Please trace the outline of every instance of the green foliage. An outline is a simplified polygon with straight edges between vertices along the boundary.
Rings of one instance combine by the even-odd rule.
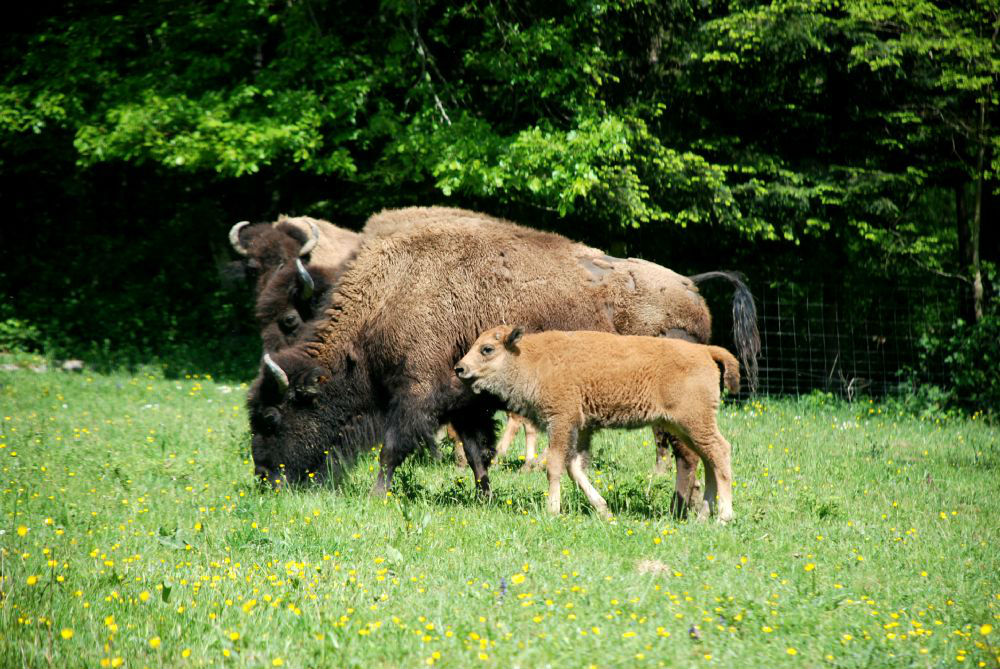
[[[10,317],[0,320],[0,352],[15,352],[22,351],[27,352],[40,350],[41,344],[41,334],[37,327],[22,319]]]
[[[121,12],[91,8],[71,17],[40,18],[8,55],[16,63],[0,81],[0,132],[15,142],[54,127],[69,131],[81,166],[119,160],[177,171],[237,177],[270,169],[334,176],[364,188],[434,188],[442,195],[479,198],[630,227],[653,223],[679,225],[723,224],[750,236],[791,240],[854,223],[865,240],[885,242],[874,230],[907,226],[906,197],[951,163],[946,155],[926,168],[923,152],[974,113],[985,94],[991,119],[997,102],[989,93],[999,69],[988,8],[953,10],[895,0],[876,3],[738,3],[729,7],[618,1],[596,5],[572,0],[558,5],[413,4],[388,2],[376,8],[255,3],[211,5],[180,1],[163,17],[156,3],[136,2]],[[846,122],[853,125],[846,137],[828,134]]]
[[[28,9],[11,23],[0,51],[0,194],[10,221],[25,222],[48,246],[29,240],[0,240],[12,253],[0,269],[0,286],[19,297],[13,317],[29,321],[60,351],[87,347],[103,359],[163,358],[203,341],[212,349],[235,329],[246,335],[246,313],[229,312],[214,277],[226,228],[238,220],[305,212],[356,227],[384,206],[440,203],[470,206],[564,232],[613,252],[640,255],[685,270],[749,266],[752,281],[765,281],[789,267],[808,280],[815,271],[862,284],[871,273],[898,275],[903,260],[911,270],[967,278],[971,263],[956,252],[964,233],[954,194],[999,198],[998,74],[996,4],[944,5],[914,0],[696,3],[644,0],[534,2],[224,3],[137,1],[122,7],[98,2]],[[69,267],[45,261],[40,282],[32,274],[49,249]]]
[[[932,398],[934,406],[962,406],[976,410],[995,411],[995,407],[1000,406],[1000,376],[997,371],[1000,360],[1000,310],[994,309],[975,324],[958,319],[946,332],[925,334],[920,341],[923,359],[940,359],[944,361],[949,381],[947,390],[936,389]],[[929,390],[920,390],[920,385],[917,392],[925,395]]]

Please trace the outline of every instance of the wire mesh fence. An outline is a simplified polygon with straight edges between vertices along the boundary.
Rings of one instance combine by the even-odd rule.
[[[811,285],[775,283],[754,287],[762,346],[758,393],[768,395],[801,395],[817,390],[833,393],[851,399],[861,395],[878,397],[912,391],[907,379],[912,371],[919,371],[921,378],[932,383],[946,383],[944,360],[929,353],[919,345],[922,336],[950,325],[956,317],[954,296],[946,285],[927,284],[918,286],[874,281],[846,290],[841,286]]]

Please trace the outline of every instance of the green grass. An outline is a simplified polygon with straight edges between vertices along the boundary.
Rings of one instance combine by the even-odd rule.
[[[0,373],[0,456],[3,514],[0,667],[149,666],[565,667],[754,666],[799,667],[940,666],[994,667],[1000,665],[1000,454],[996,427],[976,418],[919,421],[868,403],[842,404],[812,398],[724,406],[720,426],[734,446],[735,522],[677,522],[666,513],[674,479],[652,477],[654,454],[648,431],[600,433],[591,471],[618,517],[612,524],[597,519],[567,478],[564,482],[564,514],[556,519],[545,514],[543,474],[519,475],[516,461],[494,466],[494,500],[475,500],[470,473],[416,457],[400,471],[395,494],[386,501],[369,498],[375,456],[364,457],[338,490],[260,491],[252,480],[243,387],[226,387],[208,379],[22,372]]]

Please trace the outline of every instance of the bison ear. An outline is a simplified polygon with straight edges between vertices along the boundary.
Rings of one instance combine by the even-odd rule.
[[[522,326],[517,326],[503,339],[504,347],[512,351],[516,351],[518,342],[519,342],[524,332]]]

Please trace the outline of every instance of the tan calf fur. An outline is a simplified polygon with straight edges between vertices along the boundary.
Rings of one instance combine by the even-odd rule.
[[[564,467],[601,516],[608,516],[607,504],[586,476],[583,457],[590,446],[592,431],[602,427],[634,427],[652,425],[676,436],[700,457],[706,468],[705,500],[722,523],[733,518],[732,498],[731,447],[718,430],[716,416],[720,401],[720,363],[726,388],[736,393],[739,388],[739,364],[726,349],[678,340],[587,331],[551,331],[524,335],[522,329],[500,326],[483,332],[455,368],[456,374],[476,392],[488,392],[504,400],[508,408],[549,429],[547,470],[549,483],[548,510],[554,514],[560,511],[560,480]]]

